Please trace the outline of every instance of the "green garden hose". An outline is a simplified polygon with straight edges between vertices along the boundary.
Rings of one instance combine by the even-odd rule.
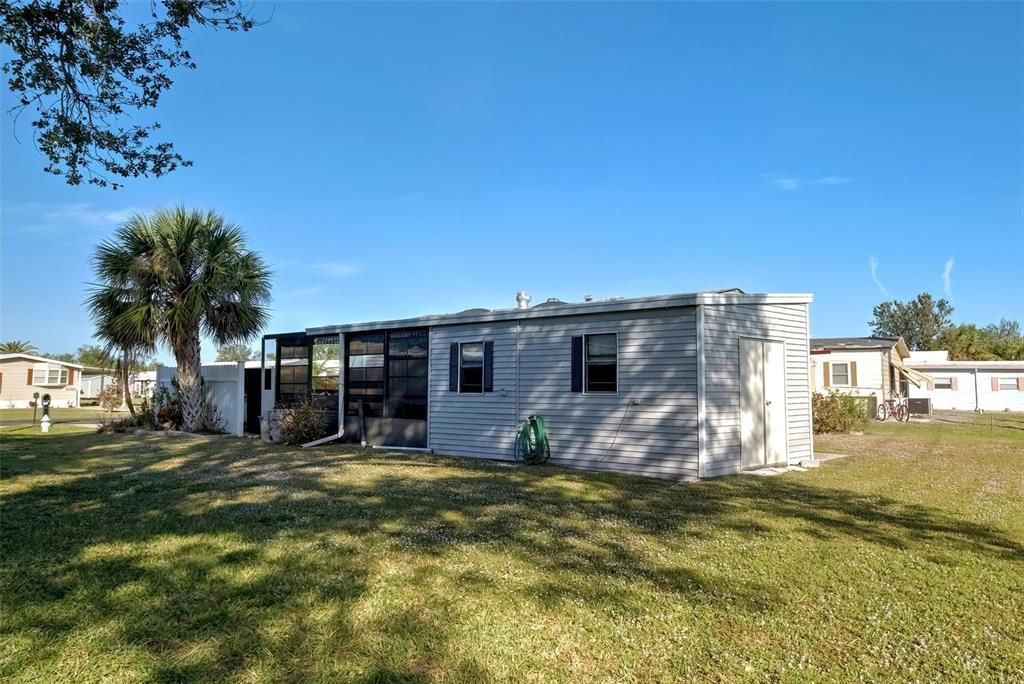
[[[541,416],[531,415],[526,420],[521,427],[516,440],[516,459],[528,464],[545,464],[550,456],[550,449],[548,435],[545,422]]]

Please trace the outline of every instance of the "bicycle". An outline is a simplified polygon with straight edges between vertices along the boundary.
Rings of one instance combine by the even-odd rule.
[[[906,398],[896,392],[892,398],[885,400],[878,407],[876,414],[877,420],[885,422],[890,416],[899,422],[907,422],[909,419],[909,409],[907,403]]]

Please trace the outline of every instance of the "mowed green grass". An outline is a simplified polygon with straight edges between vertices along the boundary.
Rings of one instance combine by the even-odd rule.
[[[0,619],[0,679],[7,681],[143,681],[564,682],[908,680],[1024,680],[1024,431],[967,426],[873,424],[866,435],[818,438],[819,450],[854,454],[813,471],[768,478],[745,476],[681,485],[635,478],[328,447],[304,451],[233,438],[201,439],[94,434],[63,425],[47,436],[25,427],[0,431],[2,442],[2,611]]]
[[[97,407],[73,408],[50,408],[50,416],[53,421],[65,421],[79,420],[86,422],[95,422],[104,418],[129,416],[128,412],[116,411],[112,413]],[[30,423],[33,418],[33,408],[11,408],[9,409],[0,409],[0,423],[7,423],[18,421]],[[42,417],[42,407],[36,409],[35,416],[37,423]]]

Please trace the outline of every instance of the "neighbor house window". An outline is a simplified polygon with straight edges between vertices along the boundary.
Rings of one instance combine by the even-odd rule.
[[[44,364],[33,367],[33,375],[32,384],[38,386],[60,386],[68,384],[68,369],[60,367]]]
[[[484,354],[482,342],[473,342],[471,343],[461,343],[460,348],[459,387],[459,393],[483,393],[483,378]]]
[[[586,335],[584,340],[585,352],[585,391],[589,393],[612,392],[617,392],[617,335],[614,333]]]
[[[832,363],[830,367],[831,371],[831,384],[833,385],[850,386],[849,363]]]
[[[952,377],[934,377],[934,388],[937,390],[952,390]]]
[[[1017,378],[1011,377],[1001,377],[998,381],[999,390],[1016,390],[1018,386]]]

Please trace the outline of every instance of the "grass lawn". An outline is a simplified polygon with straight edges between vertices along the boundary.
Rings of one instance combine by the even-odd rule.
[[[98,407],[90,408],[60,408],[52,407],[50,411],[51,421],[72,421],[79,420],[87,422],[96,421],[104,417],[110,417],[110,413]],[[5,423],[9,424],[16,421],[25,422],[31,422],[33,415],[33,408],[10,408],[8,409],[0,409],[0,424]],[[37,408],[35,416],[37,423],[42,417],[42,408]],[[113,416],[127,416],[128,412],[114,411]]]
[[[969,425],[871,425],[866,435],[818,438],[819,450],[856,454],[813,471],[770,478],[743,476],[688,485],[542,468],[504,467],[464,460],[327,447],[303,451],[232,438],[198,439],[101,435],[63,425],[47,436],[23,427],[2,430],[0,676],[5,681],[502,681],[867,680],[1024,680],[1024,431]]]

